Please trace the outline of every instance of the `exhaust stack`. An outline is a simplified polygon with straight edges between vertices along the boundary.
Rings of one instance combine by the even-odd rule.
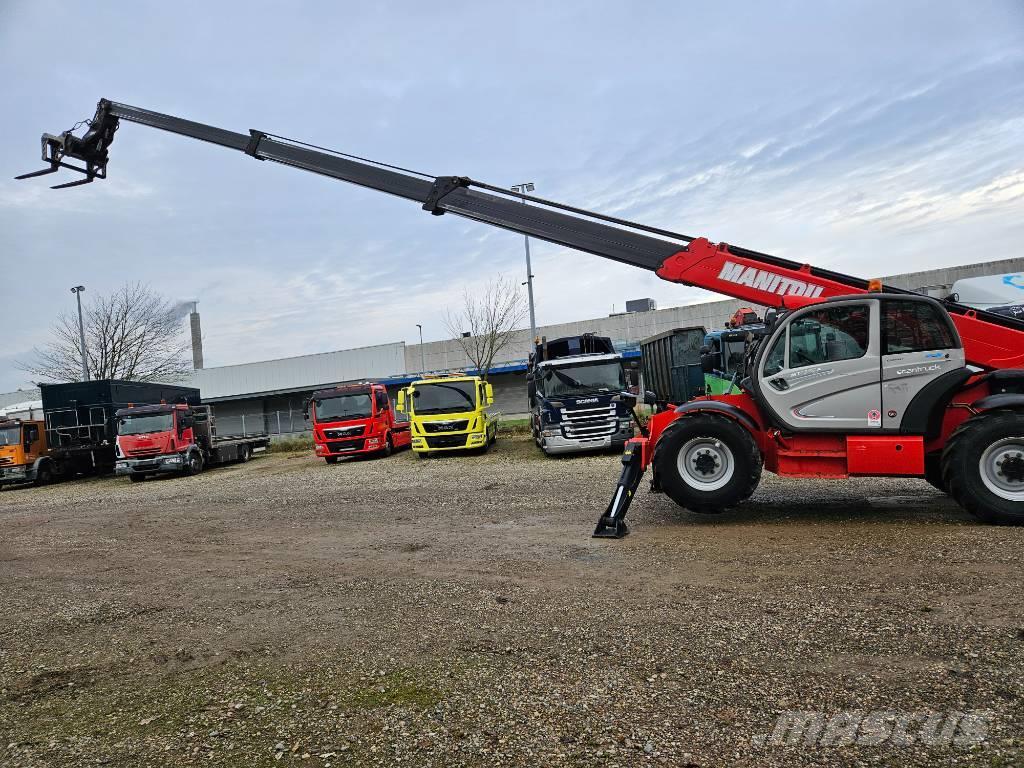
[[[197,302],[191,302],[192,307],[189,316],[191,335],[193,363],[194,370],[201,370],[204,366],[201,331],[200,316],[197,310]]]

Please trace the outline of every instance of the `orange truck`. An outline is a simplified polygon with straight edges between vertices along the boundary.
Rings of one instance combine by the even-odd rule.
[[[40,420],[27,420],[6,417],[0,420],[0,490],[9,485],[28,483],[43,485],[52,481],[55,476],[55,466],[46,441],[44,422]]]

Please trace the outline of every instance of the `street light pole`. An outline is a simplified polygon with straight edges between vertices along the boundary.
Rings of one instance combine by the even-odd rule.
[[[79,285],[70,289],[76,296],[79,322],[81,358],[81,364],[83,381],[89,381],[90,377],[87,360],[83,318],[80,293],[86,290],[84,286]]]
[[[426,374],[425,363],[425,356],[423,342],[423,332],[421,324],[416,324],[419,331],[420,344],[421,362],[421,374]]]
[[[527,275],[528,300],[529,306],[531,337],[531,347],[537,337],[533,287],[533,276],[531,265],[529,239],[528,235],[524,235]],[[519,184],[511,186],[512,191],[521,194],[523,197],[522,203],[526,205],[526,193],[534,191],[535,185],[531,182]]]

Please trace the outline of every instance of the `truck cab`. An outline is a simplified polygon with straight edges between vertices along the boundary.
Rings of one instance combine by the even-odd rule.
[[[115,446],[116,463],[115,471],[118,476],[127,476],[135,483],[153,475],[170,474],[198,475],[206,466],[233,461],[246,461],[256,452],[264,451],[270,441],[266,433],[237,436],[218,436],[214,414],[210,405],[160,404],[132,406],[115,411],[117,435]]]
[[[740,308],[726,324],[724,328],[710,331],[705,337],[701,360],[704,371],[705,390],[708,395],[738,394],[741,390],[739,384],[746,376],[746,351],[752,342],[762,339],[767,334],[767,326],[754,310],[749,308]]]
[[[316,457],[323,457],[328,464],[335,464],[341,457],[356,455],[389,455],[395,450],[407,447],[410,441],[409,422],[394,410],[385,386],[378,384],[359,384],[321,390],[314,393],[307,403],[304,417],[311,420]]]
[[[610,339],[589,334],[538,343],[528,365],[528,392],[533,436],[539,447],[548,455],[614,448],[620,449],[635,434],[629,401],[621,397],[627,388],[621,355],[615,352]]]
[[[444,377],[434,377],[417,380],[398,393],[397,409],[410,415],[412,450],[421,457],[440,452],[473,449],[485,451],[496,441],[499,415],[492,410],[494,398],[492,385],[478,376],[455,375]]]
[[[55,478],[55,468],[46,441],[44,422],[18,419],[0,419],[0,488],[6,485],[25,483],[46,484]]]

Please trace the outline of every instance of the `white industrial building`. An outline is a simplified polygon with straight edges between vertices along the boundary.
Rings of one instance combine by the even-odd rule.
[[[222,431],[266,431],[290,435],[305,430],[302,405],[313,391],[340,383],[369,380],[383,381],[393,388],[404,385],[423,372],[439,372],[469,369],[470,363],[456,340],[411,344],[399,342],[273,360],[199,369],[181,383],[200,388],[204,402],[214,403]],[[722,326],[742,303],[731,299],[649,311],[629,312],[598,318],[538,327],[538,334],[550,339],[587,332],[609,337],[634,366],[639,358],[639,341],[671,329],[701,326],[710,329]],[[1024,272],[1024,258],[1006,260],[903,274],[884,278],[886,285],[945,298],[955,281],[966,278]],[[495,362],[489,377],[495,388],[497,405],[504,414],[523,414],[527,409],[524,371],[531,340],[527,330],[522,330]],[[0,406],[38,398],[38,390],[29,389],[0,395]],[[198,315],[192,321],[194,342],[199,344]],[[197,348],[195,359],[201,361],[201,350]]]

